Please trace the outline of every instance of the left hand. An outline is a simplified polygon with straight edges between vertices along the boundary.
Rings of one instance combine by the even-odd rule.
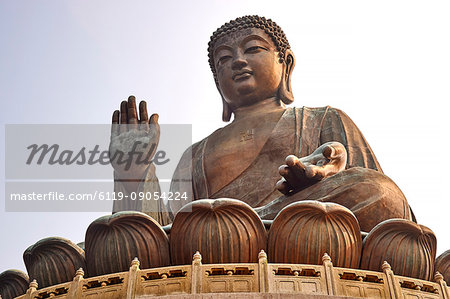
[[[296,193],[312,185],[345,169],[347,158],[347,153],[345,148],[340,142],[328,142],[319,147],[310,155],[305,157],[299,158],[293,155],[286,156],[285,165],[280,166],[279,171],[280,174],[283,178],[278,181],[276,186],[278,190],[284,194]]]

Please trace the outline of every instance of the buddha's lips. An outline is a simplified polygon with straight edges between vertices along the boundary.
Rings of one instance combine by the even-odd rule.
[[[232,79],[233,81],[237,81],[241,80],[246,79],[252,75],[253,75],[253,72],[248,70],[245,70],[238,72],[232,75]]]

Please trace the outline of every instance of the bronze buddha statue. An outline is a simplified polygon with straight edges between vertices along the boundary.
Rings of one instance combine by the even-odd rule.
[[[369,145],[359,130],[349,117],[341,111],[330,107],[314,108],[286,108],[294,99],[290,81],[296,60],[285,35],[279,26],[269,19],[256,16],[245,16],[224,24],[214,33],[209,44],[209,61],[223,104],[223,119],[226,123],[234,116],[232,122],[189,148],[182,157],[172,178],[171,191],[187,192],[190,200],[204,199],[231,198],[243,201],[255,209],[262,219],[273,219],[282,208],[291,203],[304,200],[313,200],[338,203],[348,208],[355,214],[363,231],[368,231],[384,220],[394,218],[413,219],[413,215],[403,194],[393,181],[384,175],[378,162]],[[148,117],[146,104],[143,100],[137,110],[134,96],[130,96],[113,115],[112,124],[129,124],[138,136],[157,143],[159,138],[158,114]],[[153,165],[133,165],[127,172],[115,164],[115,191],[131,192],[159,190]],[[158,207],[145,207],[146,203],[123,201],[115,202],[114,211],[129,210],[139,210],[147,213],[163,225],[171,223],[175,214],[187,202],[171,201],[167,206],[161,201],[157,202]],[[122,138],[127,132],[113,131],[110,149],[124,148],[131,138]],[[192,181],[185,181],[186,177],[192,177]]]
[[[186,149],[172,177],[171,192],[187,193],[188,201],[136,200],[114,201],[114,214],[102,217],[93,222],[86,231],[85,250],[63,238],[46,238],[29,247],[23,255],[30,276],[46,286],[67,282],[77,267],[86,267],[88,277],[128,271],[130,259],[137,256],[145,269],[199,263],[199,251],[205,264],[259,263],[259,256],[274,264],[330,264],[331,259],[336,267],[380,271],[393,271],[398,275],[432,281],[435,269],[442,271],[447,280],[450,274],[450,261],[448,252],[441,255],[435,264],[436,238],[430,229],[417,223],[403,193],[383,172],[369,145],[357,127],[345,113],[329,106],[320,108],[286,108],[294,99],[290,82],[295,59],[284,33],[274,21],[256,16],[243,16],[225,24],[212,35],[209,45],[209,61],[223,104],[223,119],[226,123],[234,116],[232,122]],[[110,153],[136,153],[136,144],[158,144],[160,133],[157,113],[148,117],[146,102],[142,101],[137,110],[135,97],[131,96],[113,114]],[[139,150],[148,160],[125,165],[111,159],[114,169],[115,191],[131,194],[135,192],[158,192],[160,188],[152,160],[156,146],[140,146]],[[19,280],[25,290],[23,275],[10,271],[4,277]],[[84,272],[78,269],[76,277],[82,277]],[[132,268],[137,269],[138,261],[134,259]],[[167,279],[167,273],[160,278]]]

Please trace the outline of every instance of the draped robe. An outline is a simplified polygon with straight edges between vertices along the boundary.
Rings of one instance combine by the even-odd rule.
[[[392,180],[385,176],[372,150],[360,131],[349,117],[340,110],[328,106],[319,108],[287,108],[276,125],[262,148],[245,170],[233,179],[223,183],[223,187],[212,193],[205,170],[205,159],[208,136],[185,151],[173,175],[171,186],[171,192],[185,192],[189,201],[169,201],[164,204],[160,200],[158,209],[160,213],[148,213],[163,224],[170,223],[177,211],[191,200],[210,198],[233,198],[241,200],[254,207],[264,219],[273,219],[284,206],[295,201],[310,199],[339,203],[350,209],[358,219],[362,230],[368,231],[381,221],[392,218],[400,218],[411,219],[411,213],[405,197]],[[322,144],[331,141],[337,141],[343,144],[347,151],[347,161],[346,170],[290,196],[284,196],[274,187],[280,178],[278,167],[283,164],[287,156],[293,154],[300,157],[309,155]],[[155,175],[150,171],[141,187],[145,191],[155,190]]]

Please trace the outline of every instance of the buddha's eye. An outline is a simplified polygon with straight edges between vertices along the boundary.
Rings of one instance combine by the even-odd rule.
[[[268,49],[264,47],[260,46],[252,46],[248,48],[245,51],[245,53],[251,53],[249,54],[257,53],[261,51],[268,51]]]
[[[219,57],[219,58],[217,62],[218,65],[220,65],[224,63],[228,60],[232,58],[232,57],[228,55],[226,55]]]

